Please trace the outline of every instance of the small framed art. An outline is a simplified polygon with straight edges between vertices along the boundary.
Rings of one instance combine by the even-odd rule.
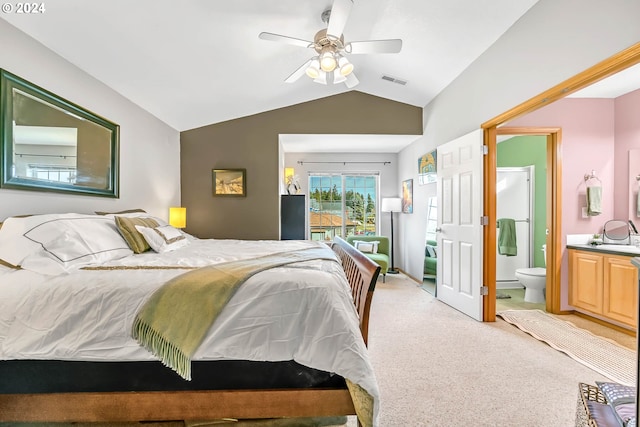
[[[418,181],[420,185],[429,183],[436,182],[437,158],[437,151],[435,150],[422,156],[418,160]]]
[[[409,214],[413,213],[413,179],[408,179],[402,182],[402,212],[405,213],[409,213]]]
[[[242,197],[246,196],[246,169],[212,169],[213,189],[213,196],[238,196]]]

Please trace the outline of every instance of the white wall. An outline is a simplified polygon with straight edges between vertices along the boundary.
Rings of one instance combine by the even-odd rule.
[[[424,141],[424,137],[419,141],[414,143],[399,153],[399,182],[409,179],[413,179],[413,214],[399,214],[400,231],[398,239],[396,265],[402,270],[421,283],[423,276],[428,208],[428,198],[436,195],[436,182],[420,185],[418,179],[418,158],[433,150],[425,148],[424,144],[419,142]]]
[[[439,145],[479,128],[481,124],[628,47],[640,41],[640,26],[636,23],[640,12],[640,0],[540,0],[491,47],[456,79],[432,102],[424,110],[424,136],[399,154],[399,181],[409,178],[417,179],[416,163],[418,156],[435,148]],[[404,253],[400,253],[409,274],[421,278],[422,263],[417,260],[422,255],[415,249],[421,241],[426,225],[426,206],[419,221],[416,207],[426,205],[425,195],[414,193],[414,217],[400,216],[400,237],[410,259],[404,259]]]
[[[308,190],[308,172],[379,172],[380,197],[401,197],[401,190],[396,180],[398,168],[398,155],[394,153],[381,153],[375,154],[353,153],[286,153],[284,157],[284,167],[293,167],[301,185],[300,194],[306,194]],[[400,257],[398,247],[399,243],[398,234],[398,219],[401,214],[395,214],[394,221],[394,249],[396,250],[395,265],[399,266],[398,261]],[[381,235],[390,236],[390,220],[389,213],[381,213],[380,225],[381,225]],[[340,163],[310,163],[313,162],[373,162],[371,163],[348,163],[344,165]],[[379,162],[391,162],[385,166]],[[297,161],[304,161],[303,165],[298,164]]]
[[[140,207],[150,213],[163,218],[168,217],[168,207],[180,204],[180,155],[179,132],[159,120],[99,81],[90,76],[0,18],[0,37],[2,48],[0,56],[0,67],[120,125],[120,197],[116,199],[79,195],[0,189],[0,220],[12,215],[35,213],[75,212],[88,213],[96,210],[114,211]]]

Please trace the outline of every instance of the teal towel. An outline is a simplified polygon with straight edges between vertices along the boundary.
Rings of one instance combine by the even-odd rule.
[[[602,188],[599,186],[591,186],[587,188],[587,212],[589,216],[595,216],[601,214],[601,208]]]
[[[511,256],[517,256],[517,244],[516,237],[515,220],[507,218],[502,218],[497,220],[499,230],[498,243],[498,252],[500,255]]]

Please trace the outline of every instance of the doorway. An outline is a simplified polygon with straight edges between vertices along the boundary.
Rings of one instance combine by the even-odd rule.
[[[489,155],[485,156],[485,212],[489,218],[489,224],[495,224],[497,219],[497,198],[496,194],[497,166],[497,136],[540,136],[545,138],[546,146],[545,160],[546,196],[546,206],[544,216],[544,227],[546,250],[546,301],[543,306],[549,313],[560,313],[560,242],[561,234],[560,225],[561,205],[561,176],[562,164],[560,156],[561,142],[561,128],[515,127],[494,127],[485,131],[485,143],[488,147]],[[483,321],[495,321],[497,295],[496,278],[496,251],[486,250],[484,254],[484,279],[488,289],[488,293],[485,297],[483,315]],[[485,248],[495,248],[497,244],[497,235],[495,227],[484,227]]]
[[[498,228],[496,264],[496,313],[506,310],[533,309],[546,310],[544,287],[546,283],[546,206],[547,202],[546,187],[546,140],[544,136],[519,135],[501,138],[497,146],[497,174],[496,187]],[[506,220],[506,227],[500,227]]]
[[[496,200],[495,195],[496,173],[496,137],[504,132],[520,133],[515,128],[507,129],[498,127],[516,118],[534,111],[579,90],[639,63],[640,63],[640,42],[595,65],[540,94],[483,123],[485,151],[484,168],[484,213],[485,221],[488,225],[496,220]],[[561,134],[559,127],[538,133],[547,137],[547,177],[547,193],[550,202],[547,207],[547,294],[546,307],[548,312],[555,314],[571,313],[561,311],[561,277],[562,241],[560,228],[562,215],[561,184],[560,180],[562,171],[560,146]],[[488,287],[483,302],[483,321],[495,321],[496,310],[495,265],[495,251],[485,249],[483,259],[483,283]],[[494,227],[483,227],[483,247],[494,248],[496,244],[496,233]],[[530,127],[523,130],[531,131]]]

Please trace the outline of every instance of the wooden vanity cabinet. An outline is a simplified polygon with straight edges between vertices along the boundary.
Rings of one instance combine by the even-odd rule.
[[[569,302],[572,306],[586,310],[590,312],[601,314],[603,305],[604,260],[602,255],[591,252],[585,252],[574,250],[569,250],[569,279],[570,285]]]
[[[602,314],[606,317],[618,321],[635,329],[637,324],[637,300],[638,278],[638,269],[631,264],[631,257],[607,255],[604,258],[604,276],[603,303]]]
[[[630,263],[633,257],[569,249],[569,303],[576,308],[616,322],[636,330],[637,311],[638,269]]]

